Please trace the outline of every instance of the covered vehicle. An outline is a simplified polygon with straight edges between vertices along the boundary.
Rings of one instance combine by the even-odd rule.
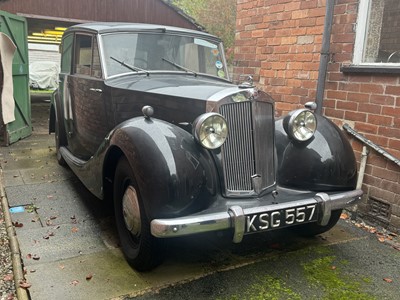
[[[274,100],[267,94],[258,90],[248,81],[238,86],[231,83],[226,65],[222,43],[218,38],[202,32],[159,25],[114,23],[93,23],[70,27],[63,36],[60,87],[54,94],[50,115],[50,132],[55,132],[58,162],[63,165],[67,164],[93,194],[114,204],[116,222],[123,252],[128,262],[136,269],[142,271],[152,269],[162,261],[164,240],[168,238],[221,230],[231,231],[233,242],[241,242],[245,235],[288,227],[292,227],[302,234],[314,235],[328,230],[337,223],[343,208],[356,202],[363,192],[355,189],[357,175],[355,158],[350,144],[337,126],[327,119],[306,108],[295,110],[285,117],[274,120]]]
[[[36,61],[29,64],[29,84],[31,88],[36,89],[50,89],[55,90],[58,86],[58,81],[60,69],[59,63],[54,62],[50,61]]]

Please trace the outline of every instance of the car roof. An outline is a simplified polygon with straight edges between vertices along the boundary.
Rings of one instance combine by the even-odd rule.
[[[102,34],[116,32],[158,32],[156,31],[165,32],[187,34],[202,36],[218,40],[220,40],[219,38],[210,34],[200,31],[189,29],[177,27],[162,25],[153,24],[135,23],[113,22],[97,22],[93,23],[85,23],[72,26],[67,29],[66,33],[74,31],[85,31],[97,34]]]

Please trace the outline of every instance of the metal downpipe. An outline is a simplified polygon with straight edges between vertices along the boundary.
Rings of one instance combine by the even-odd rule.
[[[323,39],[322,41],[321,52],[318,79],[317,83],[316,100],[317,107],[315,112],[320,115],[322,114],[323,100],[325,88],[325,83],[328,65],[330,54],[330,43],[332,27],[334,10],[335,0],[326,0],[326,12],[324,24]]]

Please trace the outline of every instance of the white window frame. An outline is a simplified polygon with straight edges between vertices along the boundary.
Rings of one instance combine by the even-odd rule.
[[[396,68],[400,67],[400,63],[386,63],[378,62],[380,63],[363,62],[363,56],[366,42],[369,23],[369,15],[371,3],[372,0],[360,0],[359,3],[358,15],[356,29],[356,35],[354,48],[353,61],[353,65],[363,66],[386,67]]]

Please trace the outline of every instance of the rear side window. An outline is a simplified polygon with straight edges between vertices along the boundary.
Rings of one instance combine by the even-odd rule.
[[[72,50],[73,39],[73,35],[67,35],[63,40],[61,52],[61,72],[64,73],[70,73],[71,71]]]
[[[76,35],[75,48],[75,70],[74,70],[76,74],[91,75],[92,59],[92,36],[88,35]]]

